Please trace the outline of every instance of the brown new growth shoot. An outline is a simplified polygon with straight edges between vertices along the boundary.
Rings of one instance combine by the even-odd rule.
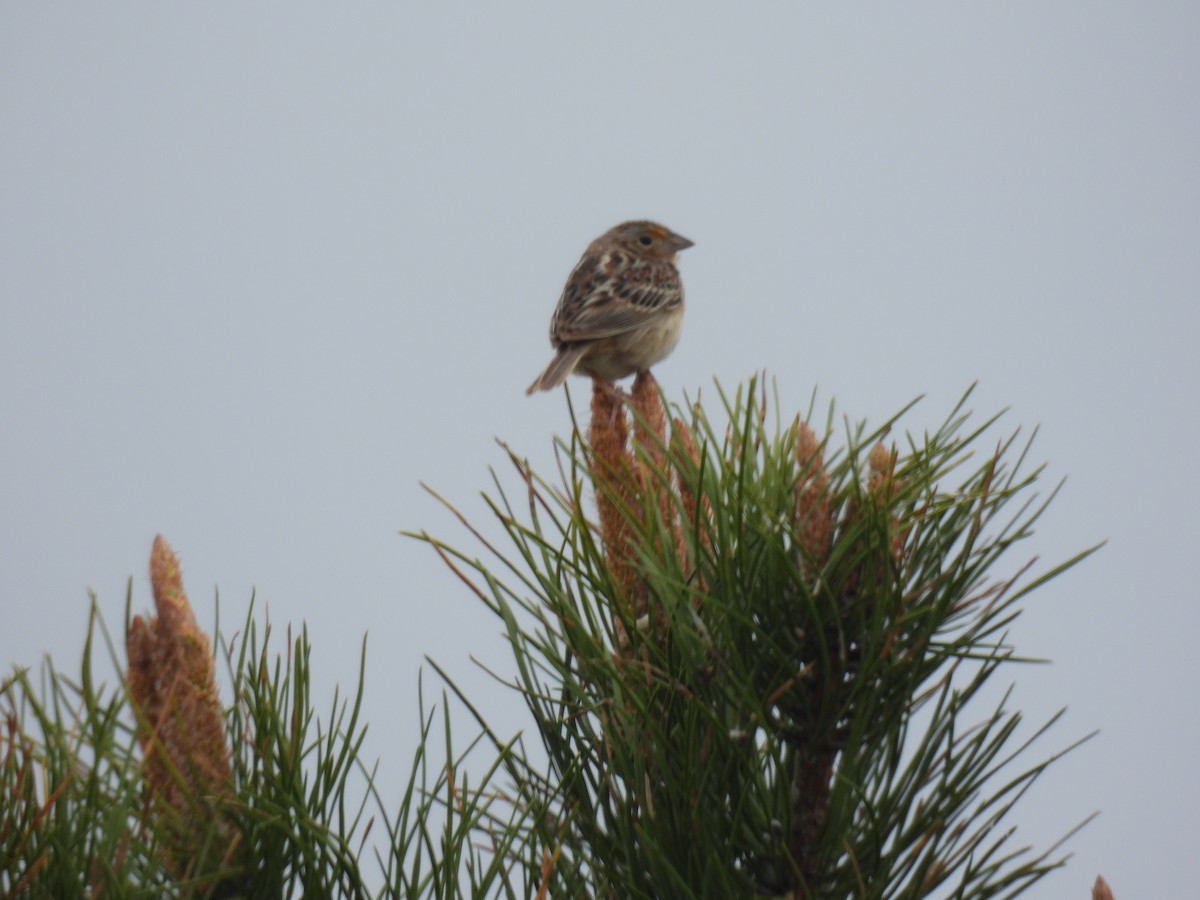
[[[621,396],[608,385],[596,380],[593,385],[589,442],[592,453],[592,476],[595,489],[602,543],[612,574],[620,588],[622,601],[635,618],[643,614],[646,600],[644,588],[638,575],[636,553],[632,543],[631,519],[640,507],[638,499],[639,488],[635,465],[628,451],[628,429]]]
[[[214,822],[223,845],[214,852],[228,858],[237,842],[232,824],[223,817],[220,807],[232,794],[232,773],[221,705],[217,693],[214,664],[207,636],[197,625],[182,584],[178,560],[163,538],[157,535],[153,546],[150,570],[157,617],[134,616],[127,637],[129,694],[139,715],[138,737],[145,759],[147,793],[153,814],[167,826],[169,861],[178,877],[191,876],[203,862],[199,857],[211,839]],[[212,849],[203,858],[211,859]]]
[[[652,492],[656,495],[661,521],[672,522],[674,509],[671,496],[661,481],[661,474],[665,472],[666,454],[666,419],[657,383],[649,372],[642,372],[635,377],[630,400],[634,429],[634,445],[643,451],[638,467],[640,485],[642,492]]]
[[[807,567],[813,572],[818,571],[827,559],[833,536],[833,521],[828,476],[824,468],[823,445],[809,424],[801,421],[797,430],[796,457],[800,470],[800,476],[796,488],[796,539]]]
[[[608,384],[594,382],[589,431],[592,476],[596,494],[602,544],[611,571],[620,588],[624,614],[645,627],[663,628],[662,610],[649,610],[648,590],[639,570],[638,535],[647,536],[655,552],[674,553],[684,571],[695,572],[696,560],[690,560],[685,534],[692,523],[701,522],[700,546],[707,546],[707,502],[680,478],[684,464],[698,469],[700,457],[690,430],[677,421],[674,435],[668,435],[667,420],[657,383],[647,371],[636,376],[626,410],[623,397]],[[663,532],[657,532],[647,520],[647,511],[656,509]],[[692,583],[698,594],[704,590],[702,577]],[[619,641],[624,639],[624,628],[618,620],[616,629]],[[633,438],[630,442],[627,415],[631,416]]]
[[[876,442],[868,456],[869,475],[867,488],[878,508],[888,510],[894,505],[899,486],[896,479],[895,472],[898,454],[894,447],[889,451],[882,442]],[[890,521],[890,547],[893,565],[899,565],[908,533],[900,528],[898,519],[894,514]]]

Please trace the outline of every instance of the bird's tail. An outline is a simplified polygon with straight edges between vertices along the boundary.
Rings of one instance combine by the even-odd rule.
[[[565,347],[561,348],[542,374],[527,389],[526,394],[530,395],[538,391],[550,390],[560,386],[573,371],[586,350],[588,345],[584,344]]]

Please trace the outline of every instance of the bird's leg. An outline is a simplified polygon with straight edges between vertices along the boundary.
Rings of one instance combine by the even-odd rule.
[[[593,396],[603,400],[609,411],[609,425],[615,422],[617,415],[624,415],[624,391],[614,383],[598,378],[592,378]],[[593,405],[594,412],[597,408],[594,400]]]
[[[615,405],[621,405],[625,397],[625,393],[620,386],[612,382],[597,378],[593,378],[593,387],[594,391],[600,391],[606,394]]]

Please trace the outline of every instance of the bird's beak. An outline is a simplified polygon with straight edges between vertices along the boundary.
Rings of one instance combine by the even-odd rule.
[[[681,251],[693,246],[694,242],[680,235],[672,233],[669,239],[670,246],[676,251]]]

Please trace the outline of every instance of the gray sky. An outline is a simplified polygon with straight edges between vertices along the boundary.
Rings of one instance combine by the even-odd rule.
[[[563,281],[589,239],[624,218],[654,217],[697,242],[681,259],[689,306],[682,344],[655,372],[670,395],[733,384],[764,368],[777,382],[786,417],[806,406],[814,386],[851,418],[878,421],[922,392],[928,399],[904,421],[915,432],[939,421],[973,380],[980,415],[1010,407],[1008,425],[1042,426],[1034,454],[1068,483],[1026,549],[1048,565],[1104,538],[1106,550],[1035,596],[1014,634],[1020,651],[1056,664],[1015,670],[1017,703],[1034,723],[1069,704],[1047,752],[1099,726],[1103,734],[1048,775],[1018,807],[1019,836],[1043,844],[1097,808],[1104,814],[1074,841],[1075,860],[1030,897],[1082,897],[1101,871],[1121,898],[1185,896],[1194,891],[1197,717],[1196,523],[1200,312],[1200,6],[1184,4],[1014,3],[816,6],[695,3],[340,5],[4,4],[0,9],[0,668],[37,662],[44,651],[75,667],[91,588],[117,631],[130,574],[136,610],[151,605],[145,569],[156,531],[180,552],[190,597],[206,625],[219,587],[224,623],[240,623],[253,588],[277,627],[307,621],[322,682],[352,684],[362,633],[369,632],[366,754],[383,756],[384,790],[398,798],[416,724],[416,670],[429,652],[493,707],[500,732],[524,725],[518,704],[471,668],[469,654],[504,666],[497,624],[422,546],[397,534],[422,527],[475,550],[418,483],[425,480],[482,522],[490,465],[514,488],[497,435],[549,472],[553,436],[569,427],[563,395],[522,395],[550,356],[545,327]]]

